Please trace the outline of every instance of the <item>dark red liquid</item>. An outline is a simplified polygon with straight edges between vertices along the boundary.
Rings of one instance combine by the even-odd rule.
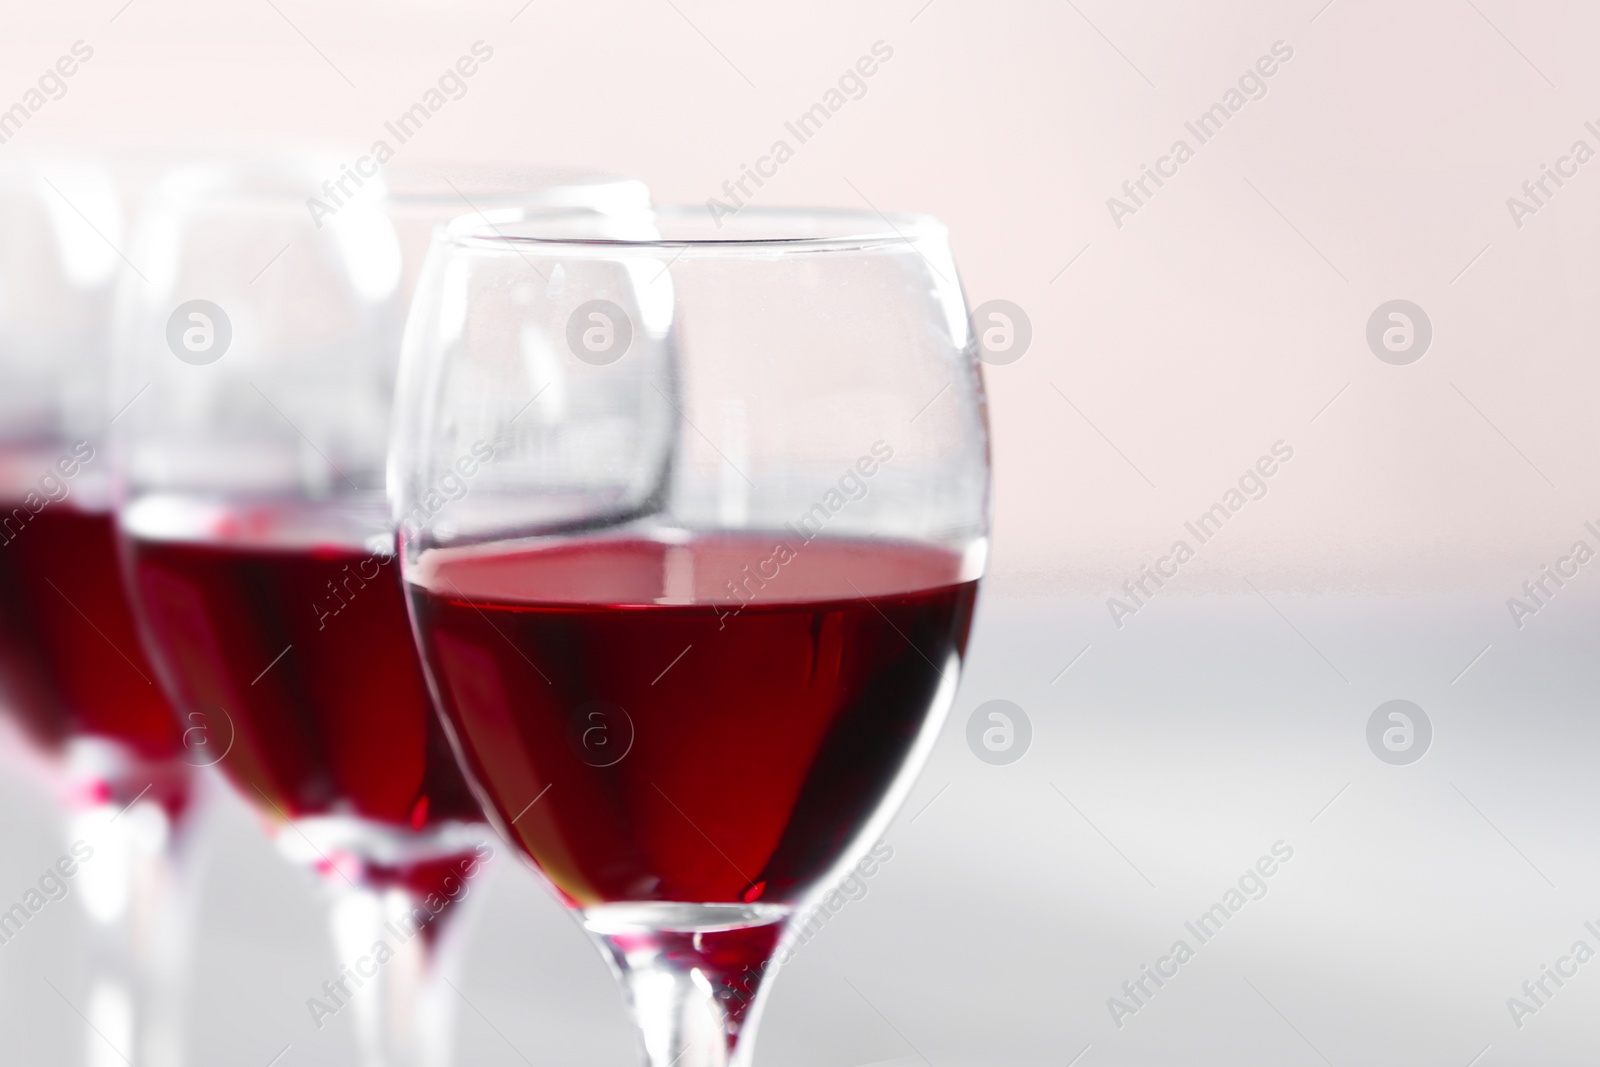
[[[92,736],[115,740],[142,759],[160,762],[182,753],[181,731],[140,642],[132,609],[118,566],[113,519],[109,513],[79,511],[67,500],[50,503],[33,515],[23,506],[0,516],[11,520],[0,533],[0,682],[5,700],[18,714],[32,738],[51,751],[73,736]]]
[[[535,547],[427,551],[418,561],[410,588],[428,663],[471,771],[494,801],[502,822],[571,903],[578,905],[621,902],[785,903],[797,900],[839,859],[879,807],[902,769],[967,638],[977,582],[960,580],[959,555],[909,545],[748,535],[701,538],[679,547],[646,540],[604,540]]]
[[[250,803],[284,818],[343,814],[422,833],[448,822],[479,822],[482,818],[444,737],[421,673],[393,557],[344,544],[274,545],[213,530],[215,541],[129,539],[129,557],[152,647],[182,714],[207,733],[206,744],[232,744],[219,764]]]

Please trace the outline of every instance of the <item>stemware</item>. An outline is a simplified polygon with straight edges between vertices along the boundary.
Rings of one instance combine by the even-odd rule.
[[[379,175],[331,214],[307,210],[326,166],[309,159],[181,167],[162,182],[138,227],[134,258],[148,263],[148,281],[127,280],[120,304],[118,371],[131,404],[116,433],[120,534],[144,632],[162,680],[185,722],[215,738],[221,769],[271,825],[276,844],[290,860],[320,872],[333,892],[332,922],[341,969],[305,1001],[317,1029],[350,1006],[365,1061],[376,1065],[443,1063],[448,1057],[450,1006],[441,968],[472,877],[493,854],[479,811],[444,740],[409,633],[382,487],[389,414],[409,284],[432,225],[471,206],[567,197],[643,201],[638,183],[569,177],[555,191],[528,174],[482,179],[412,171],[394,193]]]
[[[581,212],[508,212],[461,220],[442,232],[428,258],[406,335],[389,486],[415,635],[453,742],[494,819],[593,935],[620,978],[652,1067],[744,1064],[786,924],[866,853],[903,799],[951,703],[987,549],[989,482],[984,398],[975,347],[943,226],[925,217],[744,210],[734,221],[676,209],[609,218]]]
[[[25,743],[9,753],[13,764],[40,768],[74,813],[67,831],[79,863],[67,891],[84,905],[97,931],[83,981],[64,979],[68,998],[98,1032],[86,1035],[91,1056],[110,1040],[120,1056],[136,1064],[177,1062],[182,1047],[182,1005],[191,906],[198,879],[191,849],[197,793],[193,767],[204,759],[184,736],[140,645],[128,596],[118,573],[109,487],[108,429],[109,321],[130,190],[105,164],[86,158],[15,161],[0,168],[0,702]],[[21,919],[11,916],[0,933],[19,936]]]

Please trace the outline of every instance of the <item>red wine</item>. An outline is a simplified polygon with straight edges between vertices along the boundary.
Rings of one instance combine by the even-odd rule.
[[[19,505],[0,537],[0,671],[5,697],[35,741],[53,751],[71,738],[86,736],[113,740],[145,760],[171,759],[182,752],[181,730],[141,644],[129,599],[118,566],[113,517],[109,513],[78,510],[70,500],[53,501],[34,514]]]
[[[906,544],[753,535],[701,536],[678,546],[641,538],[428,550],[417,560],[409,587],[426,661],[471,773],[493,800],[500,821],[573,905],[655,901],[737,904],[797,902],[842,857],[894,787],[967,640],[977,583],[963,580],[959,554]]]
[[[139,502],[124,517],[130,565],[152,648],[181,713],[211,733],[208,743],[232,743],[220,765],[250,803],[284,818],[351,816],[385,827],[424,834],[450,823],[474,823],[482,819],[442,731],[421,672],[393,554],[381,546],[363,546],[339,517],[295,506],[211,507],[158,500]]]

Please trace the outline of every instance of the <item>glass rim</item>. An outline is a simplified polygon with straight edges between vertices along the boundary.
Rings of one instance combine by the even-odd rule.
[[[621,212],[592,208],[527,206],[464,215],[439,227],[438,242],[461,249],[494,250],[523,255],[530,251],[600,252],[667,251],[723,254],[869,250],[925,241],[942,241],[948,238],[948,227],[931,215],[836,208],[788,207],[743,208],[721,218],[706,207],[654,205],[637,211]],[[581,222],[592,222],[613,233],[560,233],[559,228]],[[651,231],[646,235],[632,235],[625,231],[634,228]]]

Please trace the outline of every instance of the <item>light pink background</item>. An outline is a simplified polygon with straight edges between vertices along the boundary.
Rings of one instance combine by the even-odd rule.
[[[495,160],[614,169],[647,180],[660,200],[704,203],[881,39],[895,56],[757,195],[756,201],[930,211],[951,223],[970,302],[1012,299],[1033,318],[1034,346],[1018,363],[989,371],[997,471],[996,592],[1103,591],[1153,557],[1278,438],[1295,446],[1296,460],[1190,576],[1194,590],[1246,573],[1287,586],[1454,584],[1489,567],[1519,575],[1568,542],[1595,489],[1594,337],[1600,161],[1586,167],[1519,231],[1505,201],[1569,146],[1600,113],[1592,51],[1600,13],[1582,4],[1450,0],[1219,5],[1066,3],[809,4],[803,10],[699,0],[583,4],[455,3],[225,3],[101,0],[89,4],[12,6],[0,48],[0,99],[9,102],[78,38],[96,55],[2,152],[84,135],[183,143],[212,135],[311,139],[357,156],[479,38],[496,55],[402,152],[406,159]],[[1295,55],[1137,214],[1114,225],[1105,201],[1158,156],[1251,65],[1281,39]],[[1419,302],[1434,321],[1433,349],[1411,368],[1382,365],[1363,343],[1368,313],[1395,296]]]

